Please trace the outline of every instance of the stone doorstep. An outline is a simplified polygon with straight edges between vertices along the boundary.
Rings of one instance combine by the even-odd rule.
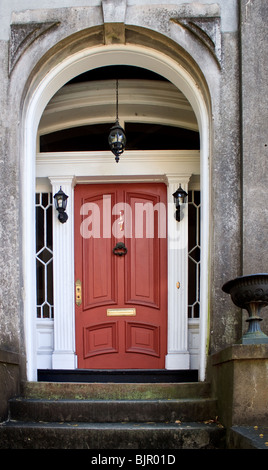
[[[153,384],[86,383],[82,384],[68,383],[25,382],[22,387],[23,396],[10,400],[10,420],[0,426],[0,448],[36,448],[51,449],[55,448],[70,449],[80,448],[103,449],[206,449],[225,448],[225,429],[215,421],[216,401],[210,398],[210,385],[205,383]]]
[[[201,422],[216,422],[216,400],[207,398],[203,399],[185,399],[127,400],[89,400],[85,399],[81,400],[62,400],[28,399],[19,398],[10,400],[10,416],[12,420],[25,421],[33,421],[52,422],[56,420],[66,422],[79,422],[98,423],[137,422],[141,423],[148,422],[171,423],[192,422],[196,421]]]
[[[73,383],[51,382],[22,382],[21,387],[21,394],[24,398],[55,399],[107,399],[111,400],[116,399],[166,399],[199,398],[207,398],[211,397],[211,384],[206,382],[184,383],[93,383]]]
[[[40,423],[10,422],[0,428],[0,448],[19,449],[121,449],[189,449],[213,449],[224,448],[225,438],[225,430],[214,424],[196,423],[179,424],[173,423],[80,423],[73,422],[69,423],[60,422],[54,423]]]

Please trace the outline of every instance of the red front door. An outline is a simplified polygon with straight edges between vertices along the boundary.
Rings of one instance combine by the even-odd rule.
[[[166,226],[166,185],[153,184],[134,184],[76,185],[75,190],[75,269],[76,291],[76,350],[78,358],[78,367],[86,369],[161,369],[165,367],[164,362],[166,353],[167,331],[167,249]]]

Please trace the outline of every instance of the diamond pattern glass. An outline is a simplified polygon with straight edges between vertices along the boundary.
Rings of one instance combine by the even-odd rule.
[[[201,254],[200,231],[200,214],[201,210],[200,197],[200,191],[194,190],[189,190],[188,195],[188,267],[188,318],[199,318],[200,314],[200,264]]]
[[[36,278],[37,300],[37,318],[45,319],[46,318],[53,319],[53,256],[52,233],[52,193],[36,193]]]

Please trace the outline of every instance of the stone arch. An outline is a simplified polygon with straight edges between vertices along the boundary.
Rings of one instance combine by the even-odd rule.
[[[27,374],[28,380],[36,380],[36,368],[34,356],[35,344],[35,334],[33,330],[32,313],[35,307],[35,293],[31,286],[35,285],[34,246],[34,228],[35,224],[34,211],[36,135],[39,122],[46,105],[54,94],[69,80],[75,76],[89,69],[111,64],[116,65],[122,63],[147,68],[165,77],[181,90],[189,101],[196,115],[199,127],[200,136],[201,174],[201,185],[207,190],[202,192],[203,218],[207,222],[202,224],[202,264],[201,283],[202,301],[201,322],[200,379],[205,380],[207,329],[208,295],[209,206],[209,188],[210,118],[210,100],[206,82],[199,68],[185,51],[179,46],[174,47],[174,42],[154,32],[143,29],[126,28],[125,35],[129,41],[104,44],[103,28],[96,27],[91,30],[85,30],[74,35],[60,43],[55,46],[44,55],[33,72],[31,78],[31,83],[25,101],[23,119],[22,177],[23,219],[23,244],[24,250],[23,271],[25,291],[24,307],[25,317],[27,368]],[[91,41],[87,42],[89,35],[91,35]]]

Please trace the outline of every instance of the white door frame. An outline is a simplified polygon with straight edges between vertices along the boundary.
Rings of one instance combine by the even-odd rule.
[[[68,222],[63,225],[58,221],[55,209],[53,220],[53,272],[54,294],[54,348],[51,365],[53,369],[75,369],[77,362],[75,352],[75,313],[73,293],[74,280],[74,242],[73,238],[74,228],[74,212],[73,189],[76,184],[113,183],[123,182],[136,183],[164,182],[167,186],[168,254],[168,326],[167,349],[165,368],[178,370],[190,368],[190,355],[188,345],[188,291],[188,204],[183,209],[184,216],[180,223],[175,220],[173,194],[181,184],[185,191],[188,192],[188,183],[192,174],[199,174],[200,168],[199,151],[130,151],[124,153],[118,166],[110,152],[99,152],[41,153],[37,155],[36,174],[37,178],[48,178],[52,187],[48,189],[54,194],[59,190],[60,186],[68,196]],[[175,286],[179,279],[180,289]]]
[[[123,63],[127,65],[140,66],[156,72],[169,80],[182,91],[190,103],[197,117],[201,143],[200,156],[201,193],[202,201],[202,226],[201,293],[200,342],[200,364],[199,379],[205,381],[207,329],[208,301],[208,254],[209,232],[209,118],[206,104],[199,87],[191,76],[180,64],[166,56],[149,48],[129,45],[113,45],[111,46],[102,46],[81,51],[67,58],[50,70],[44,78],[30,94],[27,106],[24,110],[23,123],[24,135],[22,160],[23,164],[21,173],[22,183],[23,235],[23,274],[25,290],[24,302],[26,341],[27,373],[28,380],[36,380],[37,375],[36,358],[36,339],[35,324],[33,320],[36,304],[35,281],[35,215],[34,207],[35,181],[36,139],[39,122],[47,104],[55,93],[67,82],[73,77],[90,69],[107,65],[114,65]]]

